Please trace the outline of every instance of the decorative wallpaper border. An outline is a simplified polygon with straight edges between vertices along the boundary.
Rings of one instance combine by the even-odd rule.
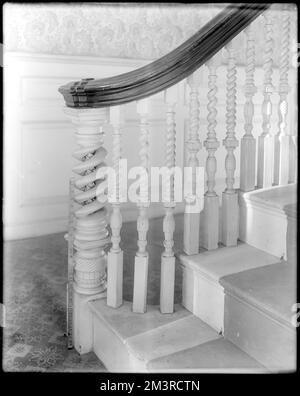
[[[195,4],[191,5],[183,4],[149,4],[145,3],[137,4],[124,3],[112,4],[71,3],[61,4],[57,3],[47,4],[21,4],[5,3],[4,8],[4,46],[7,51],[14,51],[63,55],[129,58],[150,60],[159,58],[178,46],[192,35],[221,10],[227,4]],[[280,36],[280,13],[274,10],[274,41],[275,47],[274,54],[274,63],[278,63]],[[238,42],[236,47],[240,49],[237,55],[238,63],[244,63],[244,35],[240,34],[236,39]],[[261,41],[263,37],[263,21],[260,16],[255,22],[255,38]],[[295,30],[296,26],[296,8],[294,8],[292,26],[294,32],[291,36],[296,38]],[[257,53],[258,64],[262,58],[262,53]]]

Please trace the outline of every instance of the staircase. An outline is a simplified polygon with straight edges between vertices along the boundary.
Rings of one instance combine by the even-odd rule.
[[[240,4],[228,6],[192,37],[171,53],[147,66],[126,74],[104,79],[86,79],[68,84],[60,88],[66,103],[66,113],[76,129],[77,148],[74,155],[78,163],[73,169],[75,176],[72,180],[69,243],[70,291],[73,284],[73,345],[80,354],[93,350],[110,372],[287,372],[296,369],[296,329],[292,321],[292,307],[296,302],[297,138],[295,134],[296,113],[290,93],[290,24],[294,9],[287,5]],[[120,187],[125,176],[121,167],[122,151],[121,138],[125,128],[125,104],[135,101],[140,123],[140,164],[143,171],[140,176],[136,226],[137,248],[134,257],[127,254],[126,238],[121,238],[122,216],[121,205],[127,195]],[[166,125],[166,168],[171,174],[164,199],[163,237],[149,233],[149,199],[150,149],[149,128],[150,96],[164,90]],[[176,127],[177,84],[184,80],[189,94],[182,105],[189,118],[187,136],[185,140],[186,166],[192,173],[184,173],[183,178],[188,188],[184,192],[181,244],[177,247],[174,215],[176,203],[176,136],[184,131]],[[223,62],[221,52],[226,50],[226,103],[223,141],[225,178],[221,193],[216,186],[217,150],[221,150],[216,129],[218,122],[218,69]],[[148,275],[151,265],[149,235],[155,245],[162,247],[162,254],[158,259],[160,266],[160,305],[147,305]],[[206,68],[208,82],[207,103],[207,136],[201,145],[200,136],[199,94],[203,67]],[[244,89],[237,93],[236,39],[241,33],[245,39]],[[132,302],[123,299],[123,276],[125,260],[130,256],[134,264]],[[112,169],[115,176],[115,191],[109,191],[110,176],[105,174],[107,152],[104,147],[104,132],[113,134]],[[182,269],[182,304],[175,304],[174,298],[176,264]],[[281,42],[276,71],[279,81],[274,79],[273,33],[280,28]],[[262,68],[263,82],[255,85],[255,50],[263,52]],[[258,20],[262,21],[265,32],[265,42],[255,43],[253,24]],[[242,109],[244,135],[239,142],[236,136],[237,114]],[[255,121],[257,110],[252,99],[261,90],[261,124]],[[240,144],[239,187],[235,178],[236,164],[235,151]],[[205,177],[198,161],[206,148]],[[110,228],[107,223],[107,197],[110,204]],[[277,123],[272,116],[272,105],[278,109]],[[274,11],[277,16],[278,27],[274,21]],[[279,99],[275,104],[274,93]],[[292,113],[289,119],[287,109]]]

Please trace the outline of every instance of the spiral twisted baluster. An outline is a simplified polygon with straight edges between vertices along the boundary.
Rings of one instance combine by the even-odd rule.
[[[254,80],[255,64],[255,44],[253,30],[252,26],[249,26],[245,31],[247,40],[246,59],[246,73],[245,90],[246,102],[244,108],[244,112],[245,122],[244,126],[245,132],[245,137],[253,137],[252,133],[253,127],[253,118],[254,112],[253,97],[257,90],[255,86]]]
[[[172,313],[174,309],[174,297],[175,275],[175,258],[173,249],[174,243],[173,235],[175,230],[174,207],[175,207],[174,196],[174,172],[176,153],[176,133],[175,112],[175,108],[177,100],[177,86],[174,86],[165,91],[165,102],[167,106],[166,113],[166,156],[165,165],[168,169],[170,174],[170,183],[167,183],[168,187],[167,198],[164,204],[165,210],[165,214],[163,222],[164,242],[163,241],[164,249],[161,258],[161,276],[160,299],[160,309],[162,313]]]
[[[222,241],[225,246],[235,246],[237,243],[239,223],[238,216],[239,216],[238,197],[237,193],[234,188],[234,175],[236,167],[236,161],[234,151],[238,145],[238,142],[235,136],[236,118],[236,77],[235,52],[232,40],[226,47],[228,52],[227,78],[226,91],[226,136],[223,141],[227,154],[225,159],[226,183],[226,187],[222,195]]]
[[[176,142],[175,127],[176,129],[175,116],[175,112],[174,105],[170,104],[167,108],[166,117],[166,157],[165,164],[169,169],[174,167],[175,165]],[[171,203],[174,199],[174,175],[171,175],[170,179],[170,183],[167,183],[166,190],[166,196]]]
[[[219,146],[216,133],[217,119],[217,94],[218,90],[217,83],[217,69],[221,62],[220,52],[209,60],[206,65],[208,68],[208,76],[207,111],[208,109],[207,120],[208,124],[207,129],[207,137],[203,144],[207,151],[206,165],[207,185],[207,190],[204,195],[204,213],[202,226],[203,224],[201,245],[208,250],[211,250],[217,248],[219,240],[219,198],[215,190],[215,177],[217,169],[217,162],[215,154]]]
[[[226,97],[226,137],[223,141],[223,145],[226,147],[227,153],[225,161],[226,179],[226,186],[225,193],[234,193],[235,191],[233,187],[235,179],[234,178],[234,174],[236,167],[236,161],[234,153],[235,148],[238,146],[238,142],[235,136],[236,118],[236,74],[237,74],[235,62],[235,52],[232,41],[227,47],[228,53],[229,55],[228,59],[227,74]]]
[[[217,117],[217,90],[218,92],[217,83],[217,68],[220,64],[219,59],[215,55],[207,65],[209,70],[208,83],[208,92],[207,97],[208,101],[207,108],[208,112],[207,119],[208,124],[207,133],[207,139],[203,142],[208,154],[206,162],[207,184],[207,190],[205,194],[207,196],[216,196],[216,192],[214,191],[215,183],[215,176],[217,168],[217,162],[215,157],[215,153],[219,145],[216,135]]]
[[[251,25],[245,29],[246,41],[246,74],[244,91],[246,99],[244,107],[244,121],[245,119],[244,127],[245,133],[241,141],[240,170],[240,187],[241,191],[252,191],[255,187],[255,172],[256,150],[256,142],[252,133],[253,127],[254,106],[253,101],[253,97],[257,91],[254,80],[255,66],[255,44],[253,26]]]
[[[135,257],[134,278],[133,305],[133,312],[145,313],[146,309],[147,290],[148,268],[148,253],[146,249],[147,245],[147,235],[149,227],[148,212],[149,201],[148,192],[149,157],[149,127],[148,123],[149,99],[145,99],[137,102],[137,111],[140,117],[140,137],[139,139],[141,147],[139,153],[142,169],[143,167],[144,172],[141,176],[140,187],[140,202],[138,203],[139,213],[137,220],[138,242],[137,240],[138,250]]]
[[[262,127],[264,137],[270,133],[270,120],[272,112],[272,103],[270,98],[274,88],[272,84],[273,64],[273,34],[272,21],[271,17],[269,13],[264,13],[265,25],[265,47],[263,68],[264,72],[264,98],[262,110],[263,112],[263,123]]]
[[[272,84],[273,66],[273,20],[272,16],[269,12],[265,12],[263,16],[265,24],[265,46],[263,67],[264,73],[264,81],[262,111],[262,116],[263,120],[262,125],[262,132],[258,139],[258,150],[257,183],[258,187],[272,187],[274,176],[274,162],[275,136],[271,132],[271,126],[272,104],[271,98],[274,88]]]
[[[115,106],[110,109],[110,122],[113,127],[113,147],[112,154],[113,166],[115,173],[115,177],[116,189],[114,199],[112,203],[112,212],[110,220],[112,246],[108,253],[107,276],[107,305],[116,308],[122,305],[123,299],[123,252],[120,246],[121,237],[120,233],[122,225],[122,217],[120,207],[120,191],[119,193],[120,181],[119,179],[120,175],[121,145],[121,136],[125,121],[124,118],[124,106]]]
[[[275,184],[281,184],[279,185],[287,184],[289,180],[289,160],[290,154],[289,150],[290,140],[287,130],[287,123],[288,103],[287,96],[290,90],[290,87],[288,81],[288,75],[290,63],[289,50],[290,52],[290,12],[285,8],[282,12],[281,28],[282,26],[281,35],[281,43],[279,63],[279,76],[280,74],[279,87],[278,124],[278,133],[276,137],[275,150],[275,161],[274,180]]]

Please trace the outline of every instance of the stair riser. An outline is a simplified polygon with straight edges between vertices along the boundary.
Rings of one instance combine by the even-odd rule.
[[[224,325],[224,289],[218,282],[203,275],[198,272],[182,266],[183,273],[182,294],[183,298],[182,302],[183,306],[214,329],[219,333],[223,333]]]
[[[250,203],[240,202],[240,226],[239,239],[256,248],[264,251],[277,257],[286,259],[286,241],[287,219],[285,214],[275,210],[274,211],[260,206],[251,202]]]
[[[278,322],[261,311],[236,297],[226,293],[225,298],[224,327],[224,336],[226,338],[266,367],[272,371],[278,371],[283,370],[285,371],[294,370],[296,366],[296,331]]]
[[[147,372],[146,366],[146,362],[137,359],[133,356],[125,343],[120,339],[116,333],[97,317],[93,314],[93,331],[94,335],[93,350],[96,355],[110,372]]]

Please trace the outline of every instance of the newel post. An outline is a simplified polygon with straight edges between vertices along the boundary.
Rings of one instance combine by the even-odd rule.
[[[75,216],[74,233],[74,248],[76,252],[74,256],[74,281],[73,304],[73,343],[78,353],[86,353],[92,350],[92,315],[87,306],[87,302],[92,299],[106,297],[106,254],[104,249],[108,244],[110,239],[107,227],[106,211],[105,207],[106,203],[107,183],[105,175],[100,171],[105,164],[105,159],[107,152],[103,146],[103,139],[104,135],[103,126],[108,120],[108,108],[92,109],[78,109],[66,108],[65,113],[71,121],[75,129],[76,147],[73,156],[77,161],[73,168],[74,178],[74,212]]]

